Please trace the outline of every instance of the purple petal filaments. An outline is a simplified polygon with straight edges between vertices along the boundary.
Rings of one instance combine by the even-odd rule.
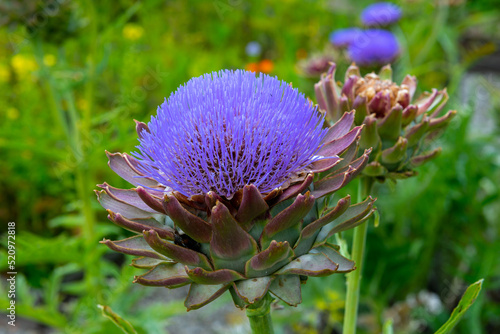
[[[384,64],[392,62],[399,55],[399,45],[397,39],[390,31],[379,29],[372,29],[368,30],[365,30],[357,40],[348,46],[348,52],[351,60],[362,66],[370,66]]]
[[[172,93],[158,109],[158,114],[148,123],[149,131],[143,131],[136,156],[139,160],[141,171],[148,177],[187,196],[212,192],[229,199],[246,185],[253,184],[263,193],[270,191],[286,182],[290,177],[300,172],[317,158],[315,154],[325,133],[322,128],[323,117],[306,97],[286,83],[270,76],[261,74],[257,78],[253,72],[224,70],[192,79]]]
[[[361,19],[363,24],[368,27],[387,26],[397,22],[401,18],[402,14],[401,8],[393,3],[385,2],[381,2],[370,5],[364,9],[361,15]]]

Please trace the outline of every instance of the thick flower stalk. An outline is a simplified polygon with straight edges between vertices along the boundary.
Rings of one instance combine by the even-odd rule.
[[[354,112],[347,113],[331,127],[324,128],[324,117],[311,102],[291,86],[272,77],[237,70],[208,74],[191,80],[171,95],[158,109],[158,114],[148,123],[136,122],[140,144],[135,154],[108,153],[109,165],[116,173],[136,187],[128,190],[118,189],[104,183],[96,194],[102,206],[108,210],[110,221],[138,234],[122,241],[101,241],[115,251],[137,256],[132,266],[149,270],[133,281],[148,286],[174,288],[191,285],[184,303],[188,310],[200,308],[229,290],[236,306],[248,309],[250,319],[261,317],[261,305],[269,305],[269,292],[291,306],[301,303],[300,285],[310,276],[321,276],[352,271],[356,264],[338,254],[338,247],[327,242],[330,236],[360,224],[372,214],[374,200],[370,198],[351,207],[349,195],[330,207],[317,199],[330,195],[345,185],[360,172],[369,159],[369,149],[356,159],[362,126],[353,127]]]
[[[425,92],[419,98],[413,99],[417,85],[417,81],[415,77],[407,75],[399,86],[392,81],[392,71],[390,65],[386,65],[381,69],[379,74],[371,73],[362,78],[358,67],[353,64],[347,70],[344,83],[340,86],[335,82],[335,63],[315,86],[316,95],[320,109],[325,110],[329,119],[334,122],[343,117],[344,113],[352,109],[356,110],[355,121],[356,125],[364,125],[360,143],[361,148],[373,148],[369,163],[363,171],[363,175],[376,178],[379,180],[407,178],[416,174],[414,168],[437,156],[440,152],[440,148],[427,152],[423,152],[431,140],[441,133],[455,116],[456,111],[452,110],[442,115],[442,111],[448,99],[446,88],[440,91],[433,89],[431,93]]]

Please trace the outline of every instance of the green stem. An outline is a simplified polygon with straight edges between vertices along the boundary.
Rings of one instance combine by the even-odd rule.
[[[99,260],[99,254],[95,246],[96,240],[96,226],[95,215],[90,195],[93,189],[88,186],[93,184],[93,173],[88,158],[88,151],[92,151],[91,130],[91,117],[94,110],[95,104],[96,61],[99,42],[98,29],[98,17],[94,1],[88,0],[84,2],[89,18],[89,22],[85,47],[87,51],[86,68],[87,66],[87,78],[84,89],[84,97],[86,101],[86,105],[81,109],[81,116],[80,131],[82,139],[86,145],[82,148],[82,160],[77,169],[77,176],[79,184],[79,191],[82,201],[85,218],[84,234],[87,242],[86,247],[86,255],[84,259],[86,267],[85,278],[88,291],[93,293],[94,302],[101,304],[103,299],[102,286],[99,278],[99,268],[96,264]]]
[[[356,333],[356,328],[360,289],[364,250],[365,248],[368,222],[365,222],[355,228],[354,232],[352,252],[352,259],[356,264],[357,269],[347,275],[347,291],[344,322],[343,334],[352,334]],[[372,178],[363,177],[359,179],[358,202],[359,203],[369,195],[374,181]]]
[[[270,312],[270,307],[272,299],[268,293],[258,305],[247,308],[246,313],[249,320],[252,331],[253,334],[274,334]]]
[[[85,141],[90,141],[91,135],[91,113],[94,109],[95,87],[95,66],[98,41],[97,30],[97,16],[94,1],[86,1],[86,5],[90,19],[88,30],[87,61],[87,80],[85,84],[84,93],[86,104],[82,111],[81,126],[81,132],[82,136]],[[86,196],[84,197],[88,200],[85,203],[85,207],[89,215],[87,218],[87,237],[89,239],[90,248],[94,246],[95,227],[90,198]],[[90,181],[90,168],[88,162],[86,161],[81,165],[84,182],[88,180]],[[82,184],[84,187],[92,182]],[[90,192],[90,190],[84,188],[85,192]],[[88,152],[82,152],[86,154]]]
[[[89,294],[96,298],[98,303],[101,303],[102,295],[96,282],[96,278],[98,274],[95,268],[95,264],[98,259],[95,244],[96,240],[95,229],[95,217],[91,199],[91,190],[89,186],[92,182],[88,165],[86,148],[83,141],[90,139],[90,124],[91,116],[90,111],[93,106],[93,99],[87,110],[82,112],[83,116],[79,121],[71,92],[58,90],[50,71],[43,63],[43,57],[44,55],[42,41],[39,37],[35,37],[34,43],[35,47],[35,52],[42,76],[48,98],[48,103],[55,117],[60,123],[65,133],[73,157],[75,174],[75,186],[78,196],[82,203],[81,211],[85,220],[83,231],[86,249],[85,255],[83,259],[87,271],[85,275],[85,280],[88,290],[93,292]],[[93,97],[94,91],[94,85],[92,81],[94,80],[93,67],[91,68],[87,85],[86,90],[87,95]],[[63,99],[66,103],[69,112],[65,112],[62,106]],[[95,55],[93,53],[89,58],[90,63],[93,64]],[[82,122],[80,128],[77,127],[78,121]]]

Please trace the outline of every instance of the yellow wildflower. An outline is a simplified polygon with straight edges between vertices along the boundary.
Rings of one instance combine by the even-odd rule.
[[[37,64],[33,58],[33,57],[27,55],[19,54],[15,54],[11,59],[11,64],[13,68],[16,73],[20,78],[24,78],[29,74],[38,68]]]
[[[9,109],[8,107],[6,114],[8,119],[15,120],[19,118],[20,114],[18,110],[19,109],[13,108],[15,107],[10,107]]]
[[[135,41],[139,39],[143,36],[144,32],[144,28],[141,26],[137,24],[133,23],[127,23],[124,27],[122,31],[123,36],[127,39],[132,40],[130,41]]]
[[[50,54],[46,54],[43,59],[43,62],[46,66],[51,67],[55,65],[56,63],[56,57],[54,55]]]
[[[88,104],[86,99],[82,98],[79,98],[77,101],[77,106],[81,111],[82,109],[82,111],[87,109],[88,108]]]
[[[10,71],[8,67],[3,64],[0,64],[0,82],[8,82],[10,79]]]

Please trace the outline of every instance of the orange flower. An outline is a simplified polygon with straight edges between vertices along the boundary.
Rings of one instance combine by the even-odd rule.
[[[245,70],[253,72],[258,72],[259,70],[259,65],[256,63],[249,63],[245,66]]]
[[[268,59],[264,59],[259,64],[258,63],[260,72],[268,74],[272,71],[274,67],[274,63],[270,60]]]
[[[274,63],[270,60],[269,59],[265,59],[257,63],[250,63],[246,64],[245,69],[245,70],[253,72],[261,72],[267,74],[271,73],[274,67]]]

